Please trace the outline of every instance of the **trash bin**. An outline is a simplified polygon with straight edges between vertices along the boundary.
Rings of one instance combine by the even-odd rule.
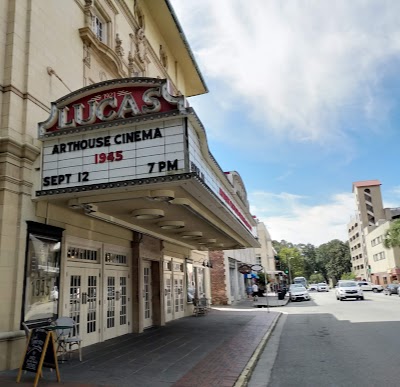
[[[278,300],[284,300],[285,296],[285,293],[287,293],[283,290],[278,290]]]

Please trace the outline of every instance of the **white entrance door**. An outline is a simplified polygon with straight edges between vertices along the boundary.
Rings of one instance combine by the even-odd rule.
[[[177,319],[183,317],[184,317],[184,301],[185,297],[184,288],[184,276],[181,274],[174,273],[174,318]]]
[[[130,313],[129,308],[130,304],[130,276],[128,270],[106,270],[104,277],[104,340],[108,339],[128,333],[130,324],[129,317]]]
[[[100,341],[100,308],[99,304],[100,286],[99,277],[100,279],[100,270],[95,268],[69,267],[67,270],[66,290],[64,294],[66,295],[64,312],[63,314],[73,318],[76,324],[76,334],[81,336],[83,346],[91,345]]]
[[[143,309],[144,323],[143,327],[145,328],[149,327],[153,325],[152,312],[152,287],[151,266],[151,262],[147,261],[143,261],[143,287],[144,285],[143,292]]]
[[[173,318],[173,303],[172,282],[172,278],[171,274],[164,274],[164,288],[165,308],[165,318],[166,322],[171,321]]]

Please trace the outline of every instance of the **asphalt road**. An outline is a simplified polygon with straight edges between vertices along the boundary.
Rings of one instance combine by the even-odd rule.
[[[387,296],[381,293],[364,292],[365,301],[350,300],[337,301],[333,290],[326,293],[312,292],[312,301],[292,302],[282,308],[274,308],[284,312],[257,365],[248,384],[249,387],[304,387],[321,387],[332,386],[339,387],[400,386],[399,364],[400,360],[400,296]]]

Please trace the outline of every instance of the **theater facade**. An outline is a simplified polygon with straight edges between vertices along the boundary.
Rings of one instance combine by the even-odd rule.
[[[13,2],[16,22],[31,35],[22,45],[32,48],[28,54],[31,65],[10,68],[7,56],[2,64],[5,81],[0,85],[3,121],[0,154],[0,204],[2,211],[0,222],[0,279],[2,307],[0,311],[0,369],[17,368],[25,342],[21,325],[23,321],[31,327],[44,325],[60,316],[72,316],[85,346],[133,332],[138,332],[192,314],[193,298],[205,295],[210,298],[210,271],[213,265],[208,251],[258,247],[256,224],[249,211],[247,199],[237,192],[210,152],[205,129],[188,100],[190,96],[205,93],[207,89],[170,3],[164,0],[136,1],[108,1],[63,2],[59,5],[67,17],[57,25],[44,21],[50,31],[64,30],[63,45],[51,43],[51,34],[47,35],[46,55],[37,55],[33,47],[39,43],[37,18],[56,17],[60,11],[50,2],[32,3],[32,9]],[[104,34],[99,39],[97,25],[90,22],[102,19]],[[32,16],[32,25],[26,26],[20,14]],[[69,64],[56,58],[66,58],[71,45]],[[12,47],[17,58],[17,40]],[[67,22],[74,17],[78,26]],[[132,41],[124,46],[122,37]],[[33,62],[36,73],[31,71]]]

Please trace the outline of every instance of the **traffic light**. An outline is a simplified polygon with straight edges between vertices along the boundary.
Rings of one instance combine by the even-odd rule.
[[[275,266],[276,270],[281,270],[281,264],[280,259],[278,255],[276,255],[274,256],[275,262]]]
[[[287,270],[286,268],[285,273],[288,274],[289,272],[288,268]]]

